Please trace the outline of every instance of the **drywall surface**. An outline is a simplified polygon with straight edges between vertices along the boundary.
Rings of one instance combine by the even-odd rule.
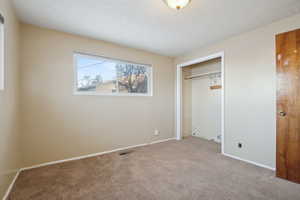
[[[173,67],[174,59],[105,42],[41,28],[25,24],[21,24],[21,89],[22,104],[21,108],[22,126],[22,134],[24,165],[26,166],[104,151],[169,138],[174,138],[174,79],[175,71]],[[74,76],[73,51],[148,64],[153,65],[153,97],[123,96],[83,96],[73,94]],[[154,129],[160,130],[159,136],[154,136]]]
[[[18,118],[19,110],[19,98],[18,94],[19,90],[19,73],[18,69],[19,45],[19,23],[16,17],[10,0],[0,0],[0,13],[5,17],[5,90],[0,92],[0,200],[5,193],[9,185],[12,181],[20,165],[21,157],[20,158],[19,139],[18,128],[19,122]]]
[[[276,89],[275,36],[276,34],[300,28],[300,15],[296,15],[279,21],[258,29],[200,49],[182,57],[178,57],[175,62],[177,64],[201,57],[205,57],[216,52],[225,51],[225,148],[225,152],[232,155],[274,168],[275,167],[276,145]],[[243,148],[238,148],[238,142],[243,143]]]

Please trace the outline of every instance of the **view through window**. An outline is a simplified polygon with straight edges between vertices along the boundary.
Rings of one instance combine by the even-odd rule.
[[[76,74],[76,92],[84,94],[95,94],[136,95],[140,95],[151,96],[151,74],[152,67],[149,65],[139,64],[96,56],[91,56],[80,54],[75,54]]]

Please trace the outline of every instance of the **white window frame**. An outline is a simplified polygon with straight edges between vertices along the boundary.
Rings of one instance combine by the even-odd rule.
[[[119,59],[106,57],[102,56],[94,55],[78,52],[73,52],[73,65],[74,71],[73,90],[73,94],[76,95],[81,95],[90,96],[88,95],[97,96],[131,96],[152,97],[153,95],[153,66],[150,64],[143,64]],[[149,67],[149,74],[150,76],[148,82],[148,93],[146,94],[132,93],[105,93],[90,91],[89,92],[83,91],[78,91],[77,88],[78,77],[77,74],[77,57],[84,57],[94,59],[104,59],[112,61],[123,64],[126,63],[136,64]]]
[[[2,21],[0,18],[0,40],[1,38],[2,42],[0,46],[0,53],[3,55],[0,55],[1,60],[0,61],[0,92],[5,90],[5,62],[6,60],[5,55],[6,57],[5,46],[6,43],[5,38],[5,23],[4,18],[0,13],[0,17],[1,19],[2,17]]]

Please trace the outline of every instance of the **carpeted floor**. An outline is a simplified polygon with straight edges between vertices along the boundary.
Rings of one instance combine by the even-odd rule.
[[[219,153],[221,148],[215,143],[191,137],[181,141],[173,141],[137,148],[130,154],[121,156],[116,153],[59,164],[25,171],[21,173],[10,195],[9,199],[19,200],[23,199],[38,200],[54,199],[113,200],[267,200],[300,200],[300,185],[283,180],[274,177],[274,172],[223,156]]]

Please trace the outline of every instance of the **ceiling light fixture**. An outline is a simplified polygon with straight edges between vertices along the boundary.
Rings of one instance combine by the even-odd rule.
[[[187,6],[191,1],[192,0],[163,0],[170,8],[174,9],[179,10]]]

